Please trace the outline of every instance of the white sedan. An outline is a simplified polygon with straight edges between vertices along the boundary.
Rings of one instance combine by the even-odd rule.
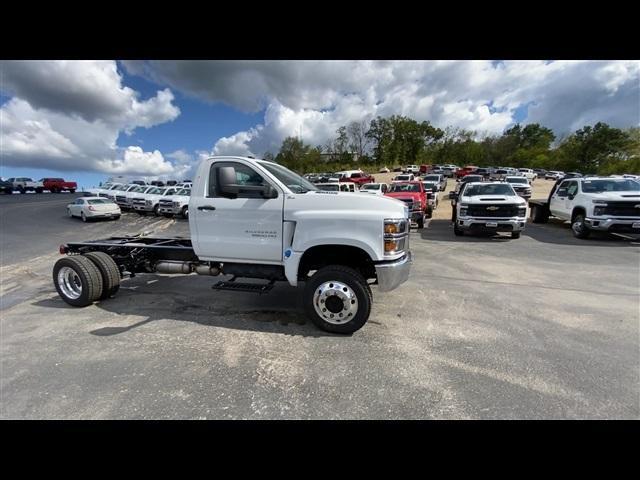
[[[119,206],[108,199],[97,197],[80,197],[67,206],[68,217],[80,217],[85,223],[90,219],[102,218],[119,219],[121,215],[121,210]]]

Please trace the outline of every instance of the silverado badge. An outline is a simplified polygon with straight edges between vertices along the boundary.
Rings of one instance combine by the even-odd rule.
[[[498,208],[500,207],[494,206],[489,206],[485,208],[488,210],[493,211],[500,209]]]

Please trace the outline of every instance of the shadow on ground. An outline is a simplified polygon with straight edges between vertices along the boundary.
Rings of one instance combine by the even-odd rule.
[[[115,296],[95,304],[98,309],[124,316],[133,315],[147,317],[136,323],[125,326],[120,325],[108,326],[91,331],[91,335],[110,336],[122,334],[157,320],[173,320],[183,322],[192,322],[202,325],[258,332],[267,332],[310,337],[342,336],[321,331],[307,319],[302,304],[303,286],[292,287],[285,283],[278,283],[270,293],[264,294],[212,290],[211,286],[218,281],[228,277],[176,276],[142,275],[123,282],[119,291]],[[37,306],[55,309],[74,309],[57,296],[32,303]],[[90,313],[95,316],[95,310]]]
[[[539,224],[527,223],[525,230],[521,233],[521,238],[529,237],[539,242],[566,245],[609,247],[626,247],[640,245],[640,236],[629,235],[624,237],[603,232],[592,232],[588,239],[578,239],[574,237],[569,226],[560,221],[551,221],[546,224]],[[450,220],[431,220],[425,228],[419,231],[422,239],[440,242],[476,243],[481,242],[502,242],[519,241],[510,238],[510,233],[500,233],[496,234],[488,233],[466,233],[462,236],[454,236],[453,227]]]

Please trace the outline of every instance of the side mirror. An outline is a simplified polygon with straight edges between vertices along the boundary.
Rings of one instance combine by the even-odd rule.
[[[221,167],[218,171],[218,184],[220,189],[220,193],[224,194],[226,196],[237,196],[239,191],[239,187],[236,183],[236,173],[234,167]]]

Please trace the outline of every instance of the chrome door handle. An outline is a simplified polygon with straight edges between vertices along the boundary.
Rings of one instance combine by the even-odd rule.
[[[216,209],[215,206],[207,205],[203,206],[201,206],[197,207],[198,210],[207,211],[212,211]]]

